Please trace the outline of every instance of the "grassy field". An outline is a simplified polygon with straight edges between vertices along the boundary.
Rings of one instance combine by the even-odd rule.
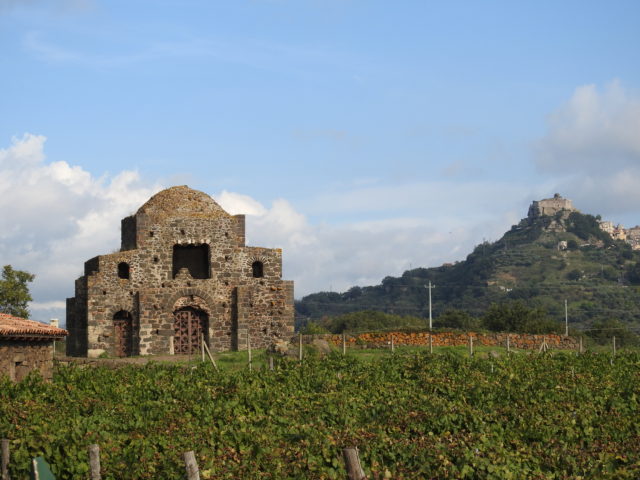
[[[429,351],[428,347],[418,346],[396,346],[393,353],[390,348],[364,348],[360,347],[347,349],[347,356],[363,362],[383,361],[393,355],[414,354],[424,354]],[[115,365],[128,363],[145,364],[149,362],[160,363],[175,363],[197,365],[203,362],[200,354],[194,354],[189,356],[157,356],[97,359],[91,361],[96,365],[105,364]],[[236,371],[248,368],[249,360],[249,355],[247,351],[231,351],[214,353],[213,357],[221,371]],[[474,346],[474,358],[496,358],[508,355],[538,355],[538,351],[511,348],[509,353],[505,347],[487,346]],[[268,368],[270,355],[277,359],[275,354],[271,354],[262,349],[252,350],[252,368],[259,370]],[[455,355],[461,357],[469,357],[469,348],[465,346],[447,346],[443,347],[433,347],[433,355]],[[303,345],[303,358],[319,359],[323,355],[315,348],[308,345]],[[590,345],[585,348],[585,352],[608,354],[612,353],[612,346]],[[617,349],[617,355],[627,352],[639,352],[637,348],[626,347]],[[548,351],[548,354],[577,354],[572,350],[555,350]],[[341,348],[332,348],[333,353],[341,354]],[[73,361],[85,362],[85,359],[65,359]],[[209,358],[205,356],[204,363],[210,363]],[[297,359],[297,352],[290,358]]]

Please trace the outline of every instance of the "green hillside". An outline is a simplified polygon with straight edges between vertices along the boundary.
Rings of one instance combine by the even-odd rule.
[[[566,298],[570,325],[581,329],[619,321],[630,327],[640,326],[640,252],[634,251],[625,241],[615,240],[599,228],[598,218],[577,212],[562,211],[552,216],[542,215],[526,218],[495,242],[486,242],[476,246],[464,261],[432,268],[418,268],[406,271],[399,277],[386,277],[379,286],[354,287],[343,293],[323,292],[308,295],[296,303],[299,327],[312,320],[364,310],[372,310],[398,315],[428,318],[428,291],[426,287],[429,281],[435,286],[432,290],[432,305],[434,322],[440,317],[464,312],[476,318],[482,317],[493,304],[503,305],[518,302],[529,308],[544,312],[550,321],[564,322]]]

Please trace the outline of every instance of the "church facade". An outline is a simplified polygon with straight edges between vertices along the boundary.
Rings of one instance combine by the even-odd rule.
[[[140,207],[136,214],[121,221],[121,247],[119,252],[98,256],[85,262],[84,275],[75,281],[75,297],[67,299],[67,354],[73,356],[121,356],[163,354],[189,354],[201,351],[203,341],[213,351],[241,350],[267,347],[279,339],[288,339],[292,335],[294,322],[293,282],[282,280],[282,250],[245,246],[245,215],[229,215],[206,193],[179,186],[161,191]]]

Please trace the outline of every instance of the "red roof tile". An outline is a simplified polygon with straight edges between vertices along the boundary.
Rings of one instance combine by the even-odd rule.
[[[49,336],[53,338],[61,338],[69,334],[66,330],[42,323],[37,321],[20,318],[4,313],[0,313],[0,337],[44,336]]]

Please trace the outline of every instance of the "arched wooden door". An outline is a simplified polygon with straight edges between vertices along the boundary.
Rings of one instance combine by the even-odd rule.
[[[135,354],[134,341],[135,341],[133,323],[133,317],[130,312],[122,310],[116,313],[113,319],[115,334],[115,356],[122,357],[131,356]]]
[[[203,336],[206,342],[207,336],[208,316],[204,311],[196,309],[192,307],[186,307],[174,311],[174,354],[190,354],[198,351],[202,348],[201,343]]]

